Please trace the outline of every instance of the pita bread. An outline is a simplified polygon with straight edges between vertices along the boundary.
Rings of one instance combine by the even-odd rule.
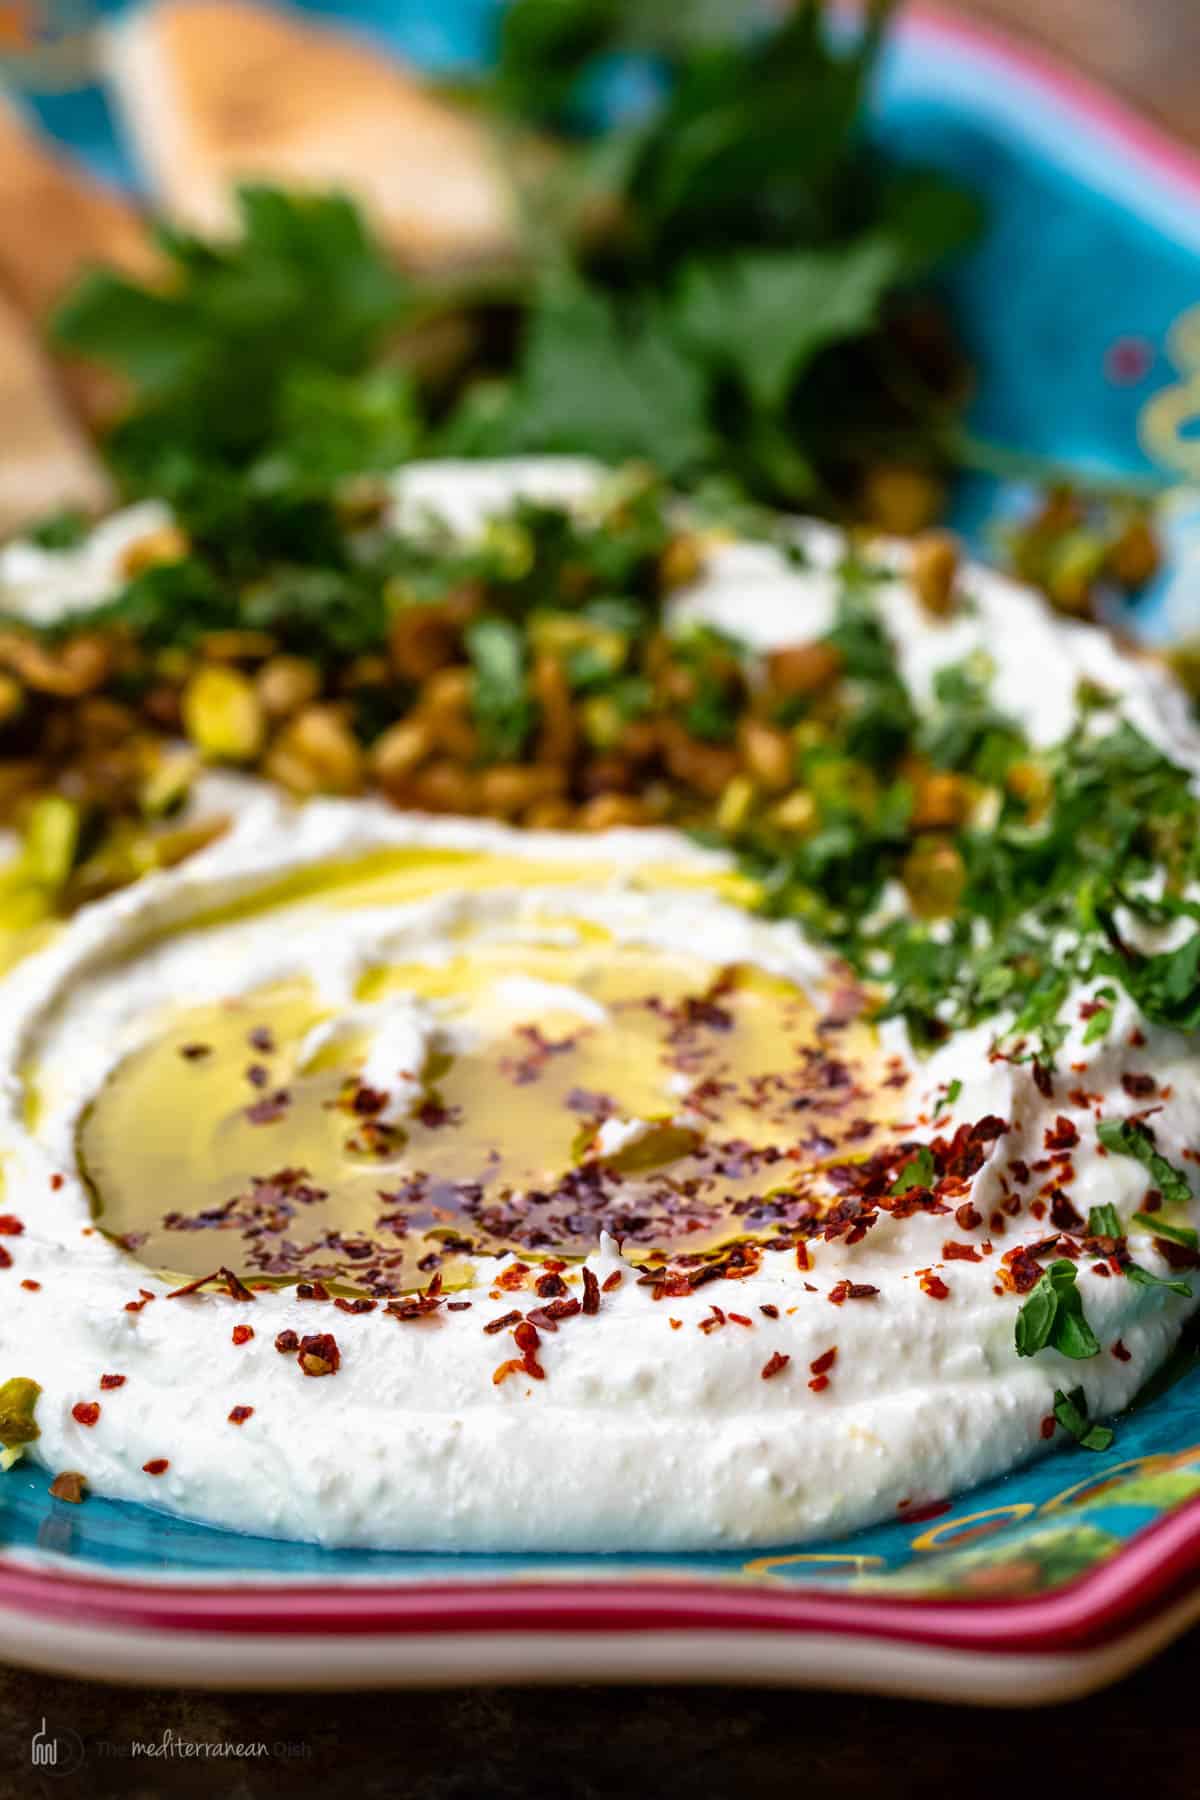
[[[0,417],[4,422],[4,449],[0,461],[0,537],[50,511],[71,506],[98,513],[114,501],[110,480],[60,397],[50,365],[41,353],[36,337],[15,306],[0,297]]]
[[[144,279],[156,267],[156,256],[137,210],[121,196],[93,181],[67,158],[59,154],[29,125],[15,107],[0,98],[0,286],[26,320],[38,330],[55,303],[87,266],[106,262]],[[98,425],[110,419],[118,403],[119,384],[105,373],[65,360],[61,368],[68,393],[85,418]]]
[[[119,108],[160,205],[172,218],[202,233],[226,233],[233,227],[232,189],[240,179],[256,179],[303,187],[344,190],[357,198],[398,261],[415,268],[447,267],[502,257],[514,249],[515,225],[511,190],[486,127],[426,89],[413,75],[370,46],[284,9],[232,0],[164,0],[136,10],[108,32],[104,55]]]

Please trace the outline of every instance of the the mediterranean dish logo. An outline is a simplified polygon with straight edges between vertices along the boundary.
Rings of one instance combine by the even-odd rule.
[[[55,1775],[67,1775],[80,1768],[86,1758],[83,1743],[77,1733],[69,1728],[50,1728],[44,1716],[38,1728],[32,1735],[30,1747],[30,1759],[33,1767],[44,1773]]]

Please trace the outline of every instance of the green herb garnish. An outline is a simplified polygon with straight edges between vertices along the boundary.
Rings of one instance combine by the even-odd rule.
[[[1131,1262],[1124,1265],[1125,1277],[1137,1285],[1162,1287],[1185,1298],[1192,1298],[1192,1287],[1186,1280],[1160,1277],[1153,1274],[1140,1265]]]
[[[1097,1139],[1109,1152],[1134,1158],[1146,1168],[1154,1185],[1168,1203],[1189,1204],[1192,1198],[1190,1186],[1185,1175],[1157,1151],[1152,1134],[1144,1124],[1128,1120],[1101,1119],[1097,1125]],[[1160,1236],[1172,1236],[1174,1229],[1158,1229],[1147,1215],[1134,1215],[1137,1222],[1145,1224],[1146,1229],[1157,1229]],[[1177,1241],[1197,1244],[1196,1232],[1191,1232]]]
[[[1089,1236],[1117,1239],[1123,1235],[1119,1217],[1115,1208],[1110,1202],[1090,1208],[1088,1217],[1087,1230]]]
[[[915,1188],[928,1188],[932,1185],[935,1174],[935,1167],[932,1153],[928,1146],[922,1146],[913,1159],[907,1164],[889,1190],[890,1196],[898,1196]]]
[[[1016,1321],[1015,1342],[1018,1355],[1029,1358],[1045,1348],[1051,1348],[1074,1360],[1083,1360],[1098,1354],[1100,1345],[1083,1314],[1082,1298],[1076,1286],[1076,1266],[1067,1259],[1060,1259],[1051,1264],[1020,1309]]]
[[[1096,1452],[1107,1450],[1114,1440],[1112,1428],[1090,1422],[1087,1415],[1085,1398],[1082,1388],[1074,1388],[1068,1395],[1057,1389],[1054,1396],[1054,1417],[1083,1448]]]

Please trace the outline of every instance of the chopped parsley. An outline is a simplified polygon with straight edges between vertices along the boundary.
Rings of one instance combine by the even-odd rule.
[[[1065,1394],[1057,1389],[1054,1396],[1054,1418],[1083,1448],[1096,1452],[1107,1450],[1115,1438],[1111,1428],[1090,1422],[1087,1415],[1085,1398],[1082,1388],[1076,1388]]]
[[[1097,1137],[1102,1146],[1110,1152],[1136,1159],[1147,1169],[1153,1184],[1168,1203],[1189,1205],[1192,1198],[1190,1186],[1185,1175],[1157,1151],[1152,1133],[1145,1124],[1131,1120],[1101,1119],[1097,1125]],[[1147,1215],[1134,1215],[1137,1222],[1165,1237],[1174,1236],[1174,1228],[1159,1227]],[[1196,1243],[1196,1234],[1192,1232],[1176,1241]]]
[[[1091,1208],[1088,1215],[1087,1230],[1089,1236],[1117,1239],[1123,1235],[1119,1217],[1115,1207],[1110,1202]]]
[[[1097,1355],[1101,1346],[1084,1316],[1082,1298],[1076,1285],[1076,1266],[1068,1259],[1059,1259],[1050,1265],[1021,1307],[1016,1320],[1015,1341],[1018,1356],[1031,1357],[1047,1347],[1075,1360],[1084,1360]]]
[[[1192,1250],[1196,1250],[1200,1241],[1200,1237],[1195,1229],[1165,1222],[1156,1214],[1138,1212],[1133,1215],[1133,1223],[1156,1236]]]
[[[934,1181],[935,1167],[932,1152],[928,1146],[922,1146],[915,1157],[906,1165],[890,1189],[890,1196],[899,1196],[915,1188],[929,1188]]]

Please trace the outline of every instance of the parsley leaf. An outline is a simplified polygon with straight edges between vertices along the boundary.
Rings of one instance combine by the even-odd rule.
[[[1156,1276],[1140,1265],[1131,1262],[1124,1265],[1125,1277],[1137,1285],[1165,1287],[1168,1291],[1190,1299],[1193,1291],[1190,1283],[1182,1279],[1173,1279]]]
[[[898,256],[889,241],[869,237],[837,248],[770,252],[698,259],[686,264],[670,310],[679,339],[713,370],[733,372],[743,384],[755,406],[769,412],[782,406],[793,383],[819,350],[839,339],[861,335],[871,327],[883,298],[898,273]]]
[[[889,1190],[891,1196],[899,1196],[914,1188],[929,1188],[934,1180],[935,1168],[932,1152],[928,1146],[922,1146],[913,1159],[907,1164]]]
[[[1100,1345],[1083,1314],[1082,1297],[1077,1289],[1075,1264],[1066,1259],[1060,1259],[1051,1264],[1020,1309],[1016,1320],[1015,1342],[1018,1355],[1029,1358],[1048,1346],[1073,1360],[1084,1360],[1098,1354]]]
[[[1110,1202],[1090,1208],[1087,1225],[1088,1236],[1118,1239],[1123,1235],[1119,1217],[1115,1208]]]
[[[1112,1428],[1090,1422],[1087,1415],[1085,1398],[1082,1388],[1074,1388],[1068,1395],[1057,1389],[1054,1395],[1054,1417],[1083,1448],[1096,1452],[1107,1450],[1114,1440]]]
[[[1128,1120],[1101,1119],[1097,1124],[1097,1139],[1109,1152],[1137,1159],[1147,1170],[1153,1183],[1168,1203],[1189,1204],[1192,1198],[1191,1189],[1185,1175],[1157,1151],[1152,1134],[1144,1124]],[[1159,1235],[1169,1235],[1165,1230]]]
[[[636,309],[623,317],[613,301],[575,281],[553,285],[534,313],[525,348],[512,424],[513,447],[550,451],[585,451],[611,462],[637,457],[651,460],[669,476],[680,477],[709,460],[715,442],[708,420],[708,384],[702,368],[675,340],[667,317],[657,305]]]
[[[524,638],[518,628],[506,619],[487,617],[476,620],[465,633],[466,646],[474,671],[473,710],[483,756],[490,761],[511,761],[519,758],[534,721],[534,706],[528,694]]]
[[[1133,1216],[1133,1222],[1154,1235],[1194,1251],[1200,1244],[1200,1237],[1195,1229],[1165,1222],[1158,1215],[1138,1211]]]

